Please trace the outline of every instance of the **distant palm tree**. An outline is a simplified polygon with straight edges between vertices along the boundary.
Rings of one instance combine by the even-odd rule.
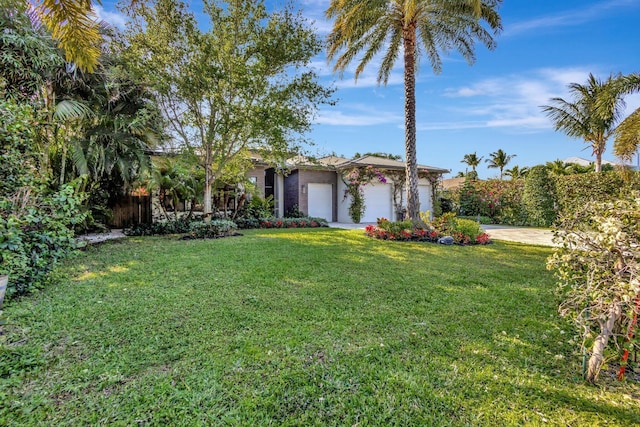
[[[559,98],[551,99],[552,105],[542,106],[543,110],[555,124],[555,129],[564,131],[568,136],[582,139],[591,146],[595,159],[595,172],[602,172],[602,156],[606,148],[607,140],[614,134],[617,125],[625,106],[623,95],[640,90],[640,76],[636,75],[624,76],[620,75],[616,76],[611,75],[604,81],[598,79],[590,73],[587,83],[583,85],[576,83],[569,84],[569,89],[572,96],[572,102]],[[626,146],[623,142],[622,147]]]
[[[465,154],[463,160],[460,162],[471,166],[473,171],[476,171],[476,167],[480,164],[483,159],[483,157],[478,157],[476,153],[476,152],[469,154]]]
[[[501,148],[495,152],[490,153],[490,158],[485,160],[488,164],[488,168],[495,168],[499,169],[500,173],[500,180],[502,180],[504,173],[503,174],[504,169],[508,164],[516,156],[515,154],[511,155],[507,155]]]
[[[334,21],[332,30],[328,37],[328,60],[337,59],[333,70],[341,73],[354,61],[358,62],[355,72],[356,81],[368,64],[382,52],[383,56],[378,73],[378,83],[386,83],[399,55],[403,54],[405,99],[405,135],[407,190],[407,216],[415,221],[420,221],[419,208],[416,142],[415,97],[415,75],[420,53],[425,53],[435,72],[440,73],[442,66],[441,53],[456,49],[470,64],[475,61],[474,47],[477,40],[490,49],[496,46],[493,36],[502,29],[500,17],[496,10],[501,0],[331,0],[326,16]],[[491,32],[482,26],[481,20],[487,24]]]
[[[546,162],[545,166],[552,175],[560,176],[569,174],[568,168],[568,164],[563,161],[559,159],[552,161]]]
[[[520,168],[520,167],[516,165],[511,168],[512,169],[508,169],[505,171],[505,175],[510,177],[512,179],[520,179],[525,178],[526,175],[529,170],[529,168],[528,167],[524,167]]]

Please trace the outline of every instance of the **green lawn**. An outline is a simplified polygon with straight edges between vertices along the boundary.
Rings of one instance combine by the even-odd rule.
[[[184,241],[174,238],[131,238],[90,248],[65,266],[62,283],[13,303],[4,311],[10,323],[6,346],[0,350],[0,425],[315,425],[319,426],[568,425],[640,425],[640,388],[635,382],[618,383],[605,377],[597,388],[580,382],[580,359],[571,343],[572,328],[556,314],[557,300],[553,276],[543,268],[550,249],[502,242],[483,247],[445,247],[432,244],[373,241],[358,231],[316,229],[312,230],[257,230],[244,232],[245,236],[214,240]]]

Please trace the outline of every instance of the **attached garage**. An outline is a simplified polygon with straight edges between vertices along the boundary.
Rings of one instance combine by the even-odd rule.
[[[332,184],[314,183],[308,183],[308,210],[307,214],[312,217],[316,217],[323,218],[329,221],[332,221],[333,215],[333,193]]]
[[[366,207],[362,222],[376,222],[377,218],[384,217],[388,219],[395,219],[395,216],[393,212],[393,188],[391,184],[377,183],[364,186],[364,198]]]
[[[431,185],[419,185],[418,188],[419,190],[420,212],[432,211],[431,189]]]

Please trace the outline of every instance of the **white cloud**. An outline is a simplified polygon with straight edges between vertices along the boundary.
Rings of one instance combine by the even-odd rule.
[[[96,15],[99,21],[104,21],[113,26],[120,28],[124,28],[127,21],[126,16],[118,12],[114,11],[106,11],[100,4],[95,4],[93,7],[94,12]]]
[[[589,73],[587,69],[575,68],[544,68],[525,73],[514,74],[484,79],[465,86],[445,89],[442,95],[445,100],[449,98],[449,103],[445,102],[441,108],[445,111],[447,116],[452,118],[451,122],[446,121],[420,122],[418,130],[444,130],[478,128],[509,128],[520,133],[552,129],[552,124],[542,111],[540,106],[549,104],[550,99],[554,97],[568,98],[567,85],[572,82],[585,82]]]

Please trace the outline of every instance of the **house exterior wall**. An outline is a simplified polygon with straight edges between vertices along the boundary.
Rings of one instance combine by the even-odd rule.
[[[265,175],[266,167],[257,165],[247,173],[247,177],[251,178],[255,178],[257,188],[261,197],[264,197],[265,181]]]

